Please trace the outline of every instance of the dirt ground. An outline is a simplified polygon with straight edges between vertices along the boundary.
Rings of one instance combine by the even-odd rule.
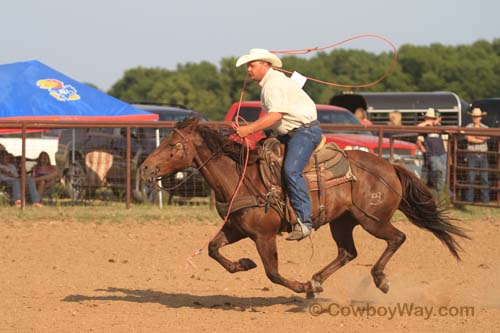
[[[312,301],[268,281],[252,242],[245,240],[224,249],[224,253],[232,259],[250,257],[259,265],[253,271],[229,274],[204,252],[189,262],[188,258],[198,248],[204,245],[217,229],[218,225],[185,223],[173,225],[158,221],[145,223],[17,222],[0,224],[0,331],[80,332],[85,331],[145,331],[164,332],[237,331],[246,332],[269,331],[313,332],[328,331],[359,332],[363,331],[500,332],[500,219],[489,218],[483,221],[466,221],[461,225],[471,229],[472,241],[463,241],[463,261],[458,263],[434,236],[404,221],[398,221],[394,224],[407,235],[407,241],[385,269],[392,284],[389,293],[385,294],[376,289],[371,279],[370,270],[385,246],[385,242],[375,239],[359,228],[354,232],[359,256],[324,283],[325,291]],[[331,239],[328,228],[323,228],[313,235],[312,242],[288,243],[280,236],[279,243],[281,273],[303,282],[336,256],[336,247]]]

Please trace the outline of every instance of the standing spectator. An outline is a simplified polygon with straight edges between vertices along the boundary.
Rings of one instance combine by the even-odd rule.
[[[19,207],[21,206],[21,181],[18,174],[17,167],[12,162],[14,157],[5,150],[0,151],[0,181],[5,183],[12,188],[12,198],[15,205]],[[40,199],[35,183],[31,177],[26,177],[26,183],[27,183],[31,199],[34,207],[41,207]]]
[[[54,186],[60,177],[59,172],[56,166],[51,164],[50,157],[47,152],[43,151],[38,156],[36,165],[32,168],[32,176],[35,182],[40,198],[42,198],[46,190]]]
[[[389,113],[389,120],[387,124],[389,126],[402,126],[402,116],[401,112],[396,110]],[[384,136],[387,137],[392,137],[393,135],[402,134],[401,132],[396,132],[384,131]]]
[[[389,120],[388,125],[395,126],[402,126],[402,115],[400,111],[395,110],[395,111],[390,112],[389,116]]]
[[[445,185],[447,165],[447,155],[443,139],[439,133],[427,133],[422,136],[418,136],[416,144],[425,156],[427,165],[428,175],[428,183],[435,188],[438,197],[445,194]],[[424,116],[424,121],[417,125],[419,126],[424,127],[433,127],[439,125],[440,119],[438,111],[432,108],[429,108]]]
[[[486,169],[489,167],[487,155],[488,148],[487,141],[490,137],[473,135],[466,135],[467,143],[467,160],[469,168],[477,168],[482,169],[481,171],[473,170],[468,170],[467,179],[468,185],[474,185],[478,172],[480,176],[480,185],[485,187],[489,186],[488,176],[488,172]],[[471,112],[467,113],[472,117],[472,123],[467,124],[466,128],[487,128],[489,127],[481,122],[482,117],[486,115],[486,112],[482,112],[480,108],[474,108]],[[481,188],[481,200],[484,204],[489,202],[489,190],[486,188]],[[469,186],[466,192],[466,201],[470,202],[474,202],[474,188]]]
[[[367,114],[365,109],[361,107],[360,107],[356,109],[354,113],[355,117],[359,119],[361,124],[365,126],[368,126],[373,125],[371,121],[367,119]]]

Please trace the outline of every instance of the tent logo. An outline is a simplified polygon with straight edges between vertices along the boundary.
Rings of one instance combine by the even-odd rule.
[[[37,81],[37,85],[39,88],[48,90],[49,94],[57,100],[60,101],[75,101],[80,99],[80,97],[77,93],[77,91],[74,87],[70,85],[66,85],[62,82],[56,79],[43,79]]]

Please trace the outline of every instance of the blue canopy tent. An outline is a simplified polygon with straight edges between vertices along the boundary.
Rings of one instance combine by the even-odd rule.
[[[92,121],[96,120],[117,121],[137,121],[158,120],[157,115],[136,108],[85,84],[79,82],[35,60],[29,61],[0,65],[0,118],[12,120],[75,120]]]
[[[79,82],[35,60],[22,62],[0,65],[0,120],[39,121],[109,121],[130,122],[151,121],[158,120],[158,115],[138,109],[130,105],[85,84]],[[20,129],[0,129],[0,134],[20,132]],[[72,161],[75,161],[74,151],[75,137],[73,129],[73,152]]]

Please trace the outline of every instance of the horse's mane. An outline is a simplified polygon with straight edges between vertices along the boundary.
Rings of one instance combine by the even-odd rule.
[[[208,148],[214,153],[222,153],[237,162],[241,162],[245,152],[246,147],[232,140],[227,136],[223,135],[218,131],[214,129],[204,125],[198,125],[196,130],[200,135],[203,139]],[[176,123],[176,129],[182,129],[191,126],[196,121],[196,117],[189,117],[182,121]],[[251,154],[250,158],[253,160],[256,154],[251,151],[250,154]]]

